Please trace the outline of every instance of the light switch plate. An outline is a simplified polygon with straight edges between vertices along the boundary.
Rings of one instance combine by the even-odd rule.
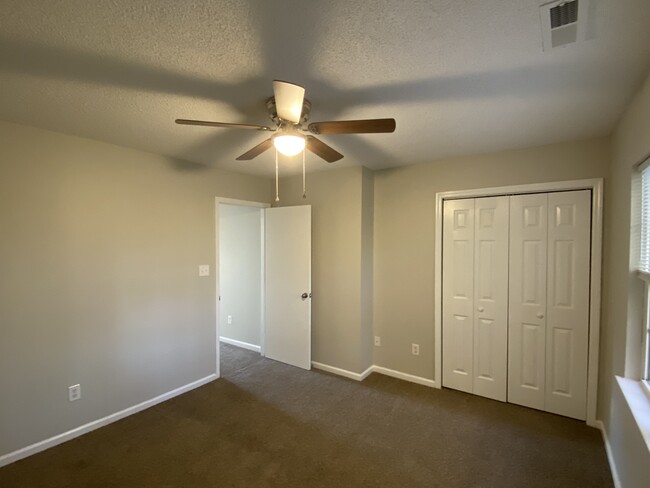
[[[199,268],[199,276],[202,277],[209,276],[210,274],[210,266],[208,265],[200,265]]]
[[[76,385],[69,386],[69,401],[71,402],[79,400],[81,397],[81,388],[80,384],[76,384]]]

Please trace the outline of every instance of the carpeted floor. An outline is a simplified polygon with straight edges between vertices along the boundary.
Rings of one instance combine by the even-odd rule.
[[[90,487],[95,488],[196,487],[337,487],[519,487],[588,488],[613,486],[600,433],[581,422],[449,390],[437,390],[374,374],[360,383],[316,371],[308,372],[263,358],[252,352],[222,345],[222,379],[62,445],[0,469],[0,488]]]

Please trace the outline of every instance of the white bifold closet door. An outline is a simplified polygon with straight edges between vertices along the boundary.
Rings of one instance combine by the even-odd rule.
[[[508,196],[475,199],[453,200],[444,202],[443,246],[443,386],[506,402],[507,386],[508,238]]]
[[[508,401],[514,403],[584,420],[586,413],[586,400],[588,356],[591,193],[587,190],[543,194],[521,195],[510,197],[510,262],[508,392]]]

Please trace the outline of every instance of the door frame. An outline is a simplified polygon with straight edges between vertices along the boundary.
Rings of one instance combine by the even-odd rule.
[[[219,248],[220,214],[219,205],[224,204],[259,208],[261,210],[271,207],[270,203],[250,201],[221,197],[215,197],[215,273],[216,318],[215,322],[216,340],[215,344],[216,352],[216,375],[220,378],[220,298],[220,257]],[[261,224],[261,292],[260,297],[261,303],[260,334],[260,353],[264,356],[264,332],[265,310],[265,217],[265,213],[261,211],[260,226]]]
[[[578,190],[592,190],[591,229],[590,291],[588,369],[586,423],[593,427],[598,427],[597,416],[597,397],[599,361],[601,298],[603,194],[603,178],[587,179],[529,184],[440,192],[435,195],[434,299],[434,349],[435,353],[434,364],[435,388],[442,388],[442,250],[443,204],[445,200],[467,198],[475,198],[493,196]]]

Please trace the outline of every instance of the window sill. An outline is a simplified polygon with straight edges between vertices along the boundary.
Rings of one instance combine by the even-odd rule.
[[[636,272],[638,278],[646,282],[650,283],[650,273],[641,270],[637,270]]]
[[[648,396],[647,387],[641,381],[624,378],[616,376],[616,379],[640,432],[643,439],[650,452],[650,396]]]

